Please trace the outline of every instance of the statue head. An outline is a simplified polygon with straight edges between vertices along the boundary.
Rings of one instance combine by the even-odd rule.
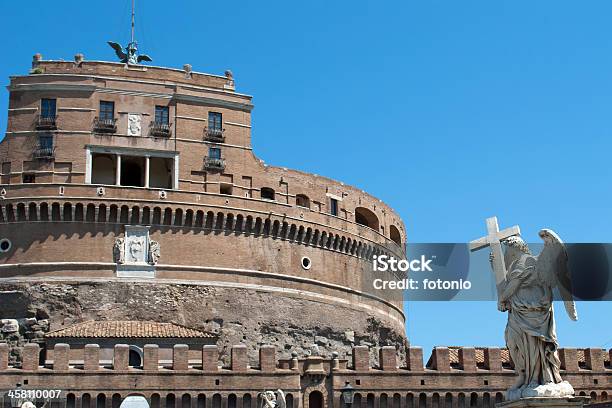
[[[531,253],[528,246],[523,239],[519,236],[512,236],[505,239],[501,242],[505,245],[504,262],[507,269],[512,265],[512,263],[519,259],[524,255],[531,255]]]
[[[522,253],[526,254],[531,255],[531,253],[528,246],[523,239],[519,236],[512,236],[508,238],[507,238],[502,241],[508,248],[514,249]]]

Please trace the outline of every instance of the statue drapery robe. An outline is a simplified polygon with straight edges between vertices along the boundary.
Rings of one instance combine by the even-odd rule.
[[[505,334],[506,343],[517,372],[523,372],[525,377],[524,384],[537,384],[558,383],[562,381],[560,374],[560,362],[557,351],[558,345],[553,314],[552,293],[550,285],[538,275],[533,265],[528,266],[531,256],[525,254],[510,264],[505,287],[509,292],[503,301],[509,310],[508,319]]]

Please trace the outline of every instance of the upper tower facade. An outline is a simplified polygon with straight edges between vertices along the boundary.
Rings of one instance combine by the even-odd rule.
[[[78,54],[74,62],[46,61],[36,54],[30,75],[11,77],[7,133],[0,146],[0,278],[15,281],[52,279],[69,282],[116,281],[128,280],[166,285],[182,284],[208,288],[205,296],[197,290],[192,294],[204,303],[204,311],[191,313],[191,307],[181,301],[177,311],[137,308],[94,315],[85,310],[84,316],[69,316],[72,321],[85,317],[138,319],[154,317],[208,329],[214,319],[254,319],[257,324],[231,333],[220,327],[221,341],[244,341],[272,320],[289,324],[298,317],[286,311],[309,310],[300,317],[299,331],[328,326],[338,333],[354,332],[370,345],[382,341],[381,327],[389,329],[395,342],[404,338],[405,321],[400,300],[366,290],[372,255],[385,253],[403,258],[406,230],[400,218],[388,205],[360,190],[321,176],[266,165],[254,156],[251,145],[252,96],[236,92],[232,73],[221,76],[193,72],[188,65],[183,70],[85,60]],[[265,309],[270,299],[282,299],[286,308],[283,313]],[[347,347],[360,341],[348,333],[343,341]],[[238,307],[230,301],[242,300]]]

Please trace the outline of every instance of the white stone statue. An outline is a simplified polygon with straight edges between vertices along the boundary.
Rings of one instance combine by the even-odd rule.
[[[114,262],[121,264],[125,263],[125,259],[124,240],[123,238],[117,238],[115,241],[113,248],[113,254]]]
[[[570,319],[577,320],[577,314],[571,291],[571,282],[566,249],[563,243],[556,233],[548,229],[540,230],[539,235],[544,241],[544,249],[535,257],[521,237],[517,226],[500,232],[497,226],[497,219],[494,217],[487,220],[489,235],[470,244],[471,251],[487,246],[491,246],[490,260],[497,279],[498,299],[498,310],[509,313],[505,334],[506,344],[518,375],[517,382],[506,392],[506,399],[511,401],[531,397],[566,397],[574,394],[573,387],[560,377],[560,362],[557,351],[559,346],[556,334],[553,307],[553,289],[558,288]],[[505,253],[501,252],[502,244],[505,248]]]
[[[279,389],[275,392],[271,391],[264,391],[259,394],[260,400],[261,402],[259,408],[285,408],[286,406],[285,393]]]
[[[155,265],[156,265],[161,255],[159,242],[150,239],[149,244],[149,263]]]

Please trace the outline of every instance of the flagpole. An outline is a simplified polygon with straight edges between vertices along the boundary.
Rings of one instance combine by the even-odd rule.
[[[131,43],[135,42],[134,41],[134,36],[135,18],[135,0],[132,0],[132,6],[131,25]]]

